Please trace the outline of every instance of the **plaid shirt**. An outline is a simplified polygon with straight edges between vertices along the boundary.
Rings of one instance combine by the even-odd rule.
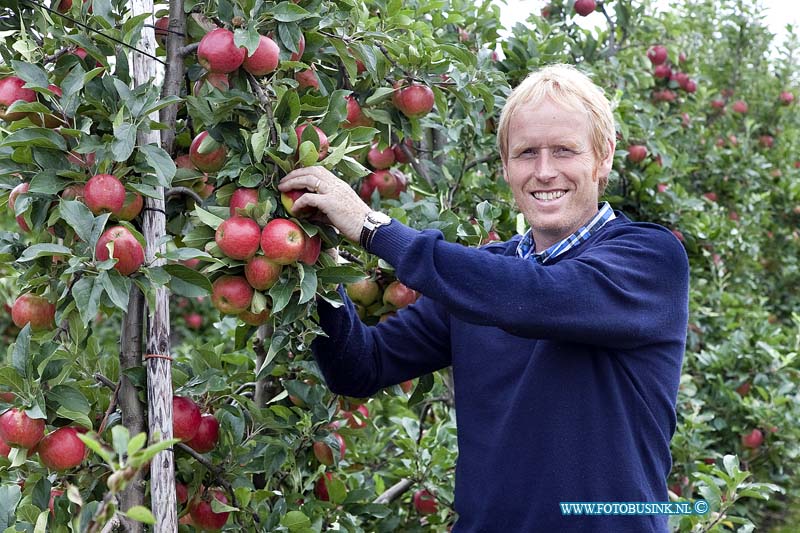
[[[574,233],[543,251],[539,253],[534,253],[535,247],[531,228],[526,232],[518,245],[516,252],[518,256],[524,259],[532,259],[541,264],[560,255],[584,242],[593,234],[604,226],[607,222],[616,218],[612,208],[608,202],[604,202],[599,207],[599,211],[589,223],[581,227]]]

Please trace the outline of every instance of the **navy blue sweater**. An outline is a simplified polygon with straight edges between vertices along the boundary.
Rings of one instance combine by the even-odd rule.
[[[320,324],[329,336],[316,338],[312,349],[329,387],[336,393],[360,397],[371,395],[381,388],[452,365],[454,378],[459,453],[455,482],[455,507],[459,517],[453,532],[581,532],[638,533],[667,531],[666,516],[563,516],[558,502],[667,502],[666,478],[671,468],[670,441],[676,425],[675,407],[688,317],[688,261],[683,247],[667,229],[653,224],[633,222],[620,213],[583,244],[543,266],[514,254],[519,238],[477,249],[446,242],[438,231],[416,231],[395,221],[376,232],[371,251],[394,266],[399,280],[423,294],[419,301],[373,328],[361,324],[350,300],[338,310],[321,301],[319,307]]]

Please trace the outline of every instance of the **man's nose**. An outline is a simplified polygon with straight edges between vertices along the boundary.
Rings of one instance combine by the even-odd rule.
[[[534,168],[537,179],[544,180],[548,180],[554,178],[557,174],[556,163],[549,149],[542,149],[534,162]]]

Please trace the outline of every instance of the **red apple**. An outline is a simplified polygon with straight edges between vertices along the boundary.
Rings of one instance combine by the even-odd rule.
[[[294,189],[281,193],[281,203],[288,214],[301,218],[305,218],[313,215],[318,212],[317,208],[312,206],[306,206],[297,210],[294,209],[294,203],[304,194],[311,191]]]
[[[67,155],[67,160],[71,163],[76,165],[87,169],[94,165],[96,159],[96,155],[94,152],[86,154],[82,154],[75,151],[70,151]]]
[[[394,106],[406,116],[410,118],[414,118],[423,116],[429,113],[433,108],[435,101],[433,91],[427,86],[413,83],[408,86],[396,89],[392,97]]]
[[[769,135],[763,135],[759,137],[759,144],[764,147],[767,148],[772,148],[772,147],[774,143],[774,137],[773,137]]]
[[[317,134],[319,142],[318,149],[318,160],[322,160],[327,155],[329,148],[329,142],[326,134],[321,129],[316,126],[312,126]],[[305,123],[294,128],[298,141],[298,151],[299,153],[299,148],[302,143],[302,135],[305,129],[310,123]]]
[[[93,214],[98,215],[105,212],[109,212],[115,214],[122,210],[126,197],[125,187],[116,176],[109,174],[97,174],[88,180],[84,188],[84,202]]]
[[[176,495],[176,499],[179,504],[183,504],[187,503],[188,499],[189,492],[188,491],[188,487],[183,483],[176,481],[175,487]]]
[[[657,78],[666,79],[671,76],[671,69],[667,64],[662,64],[656,66],[654,70],[654,76]]]
[[[779,98],[782,105],[791,105],[795,98],[793,93],[789,91],[782,91],[780,94]]]
[[[407,394],[411,392],[414,386],[414,384],[413,380],[408,380],[401,382],[399,385],[403,392]]]
[[[396,162],[402,164],[408,163],[411,161],[402,148],[400,143],[393,145],[393,150],[395,157]],[[413,144],[410,138],[405,138],[402,143],[407,147],[413,155]]]
[[[229,258],[240,260],[245,260],[254,256],[259,247],[261,233],[261,229],[256,221],[250,218],[238,216],[234,216],[226,220],[216,229],[215,240],[221,251]]]
[[[377,190],[381,198],[398,198],[400,191],[399,184],[396,176],[388,170],[376,170],[368,175],[364,180],[368,185],[369,194],[364,197],[362,194],[362,199],[368,202],[373,190]]]
[[[735,389],[737,393],[738,394],[743,397],[747,395],[748,394],[751,387],[751,383],[748,381],[746,381],[740,385]]]
[[[154,29],[155,39],[158,45],[160,45],[162,48],[166,46],[166,40],[168,33],[169,19],[168,15],[157,19],[154,25]]]
[[[254,289],[263,291],[270,288],[279,280],[283,266],[263,256],[258,255],[249,259],[245,265],[244,270],[245,276],[248,282]]]
[[[230,199],[230,203],[229,204],[231,217],[238,215],[237,209],[245,209],[251,204],[256,205],[258,202],[258,189],[254,188],[237,188],[233,193]]]
[[[56,306],[43,297],[31,293],[27,293],[18,297],[13,304],[11,312],[13,322],[17,327],[21,328],[30,323],[32,331],[38,331],[52,329],[54,326],[54,319]]]
[[[6,459],[9,455],[12,448],[1,439],[0,440],[0,456],[6,457]]]
[[[316,498],[322,501],[329,501],[329,495],[326,483],[326,477],[328,481],[334,479],[332,472],[325,472],[323,477],[322,476],[316,481],[314,491]]]
[[[223,275],[212,283],[212,292],[211,299],[212,303],[218,310],[224,314],[236,315],[244,311],[250,307],[253,295],[253,289],[244,277],[240,276]]]
[[[29,449],[33,447],[44,437],[45,419],[31,419],[24,411],[17,408],[11,408],[0,416],[0,438],[9,446]]]
[[[283,265],[292,263],[298,260],[302,254],[305,244],[306,237],[304,231],[296,224],[290,220],[286,219],[277,218],[270,220],[264,228],[261,235],[261,248],[267,258],[279,264]]]
[[[395,163],[395,155],[392,147],[387,147],[383,149],[379,149],[377,143],[373,143],[373,144],[367,155],[367,162],[375,169],[386,169]]]
[[[334,462],[333,451],[331,447],[324,441],[316,441],[313,445],[313,453],[319,462],[327,466],[332,466]],[[344,459],[346,449],[346,445],[343,437],[338,433],[334,432],[333,435],[339,444],[339,456],[340,460]]]
[[[372,304],[378,300],[381,294],[379,284],[374,280],[366,278],[346,285],[346,291],[351,300],[366,307]]]
[[[271,312],[268,308],[258,313],[254,313],[248,310],[242,311],[237,317],[245,323],[252,326],[259,326],[267,323],[271,316]]]
[[[127,228],[123,226],[115,226],[106,230],[101,236],[96,246],[95,254],[98,261],[103,261],[108,260],[110,256],[107,244],[113,243],[113,257],[118,260],[114,267],[118,272],[124,276],[128,276],[137,271],[144,262],[144,251],[141,244]]]
[[[313,64],[311,68],[299,71],[295,73],[295,79],[298,83],[298,90],[302,90],[308,88],[312,88],[316,90],[320,89],[319,80],[316,74]]]
[[[247,50],[245,48],[237,46],[234,42],[234,35],[231,31],[224,28],[218,28],[209,32],[202,37],[197,50],[198,63],[204,68],[210,72],[229,73],[238,69],[242,64],[245,58]]]
[[[45,436],[38,444],[36,448],[40,459],[43,465],[52,470],[63,471],[80,465],[87,454],[87,449],[85,445],[78,436],[79,429],[72,427],[61,427]]]
[[[202,131],[193,140],[190,146],[189,156],[192,163],[197,169],[203,172],[215,172],[219,170],[224,166],[227,154],[226,146],[219,143],[209,135],[207,131]]]
[[[683,87],[684,90],[689,93],[695,93],[697,89],[697,84],[694,80],[690,79],[689,79]]]
[[[190,313],[185,317],[185,321],[187,326],[192,329],[197,330],[201,329],[203,322],[203,317],[198,313]]]
[[[173,395],[173,437],[185,441],[189,441],[194,437],[198,430],[201,419],[201,415],[199,407],[192,399],[182,396]]]
[[[362,404],[356,407],[355,411],[344,411],[343,415],[347,422],[348,426],[353,429],[364,429],[367,425],[367,421],[369,418],[369,412],[367,406]]]
[[[205,531],[218,531],[224,526],[228,519],[229,512],[214,513],[212,509],[210,499],[214,498],[227,505],[228,500],[224,492],[219,489],[210,489],[202,499],[198,498],[192,501],[189,505],[189,513],[192,519],[194,526]]]
[[[646,146],[642,145],[630,145],[628,148],[628,152],[627,159],[634,163],[638,163],[642,161],[647,157],[648,153]]]
[[[71,184],[64,189],[60,194],[61,198],[68,200],[78,200],[83,198],[85,194],[85,184]]]
[[[405,307],[416,301],[419,296],[418,292],[406,286],[396,279],[386,287],[383,294],[383,300],[384,304],[391,306],[397,309]]]
[[[119,220],[126,221],[130,221],[137,217],[142,210],[144,205],[144,201],[142,195],[137,192],[127,192],[125,196],[125,200],[121,209],[115,213],[115,217]]]
[[[242,66],[246,71],[255,76],[263,76],[274,71],[278,67],[279,61],[280,50],[277,44],[271,38],[262,35],[259,39],[259,43],[253,55],[245,57]]]
[[[50,497],[48,506],[51,516],[55,517],[55,513],[54,509],[55,505],[55,499],[60,497],[64,495],[64,490],[55,488],[53,488],[50,493]]]
[[[748,107],[747,103],[743,100],[738,100],[732,104],[732,108],[734,112],[742,114],[744,114],[748,112]]]
[[[660,65],[666,62],[668,55],[668,51],[666,47],[662,45],[654,45],[647,51],[647,56],[653,65]]]
[[[32,102],[36,101],[36,92],[31,89],[23,88],[26,83],[23,79],[16,76],[9,76],[4,78],[0,79],[0,119],[9,122],[20,120],[26,117],[27,113],[16,112],[8,113],[7,110],[13,103],[19,100],[26,102]]]
[[[319,234],[312,236],[306,236],[303,251],[297,260],[303,264],[312,265],[316,263],[320,255],[322,242]]]
[[[66,13],[71,9],[73,2],[72,0],[56,0],[57,11],[61,13]]]
[[[423,489],[415,492],[413,496],[413,503],[415,508],[419,514],[426,515],[435,514],[438,509],[437,501],[434,495],[427,490]]]
[[[229,75],[226,73],[221,73],[209,72],[204,76],[195,81],[192,87],[192,94],[197,97],[201,95],[204,86],[207,84],[223,92],[230,89],[230,84]]]
[[[296,47],[297,51],[292,53],[289,59],[291,61],[300,61],[304,53],[305,49],[305,38],[303,34],[301,34]]]
[[[741,441],[743,446],[747,448],[753,449],[757,449],[762,444],[763,440],[763,433],[758,429],[754,429],[749,433],[741,436]]]
[[[216,447],[219,437],[219,423],[212,413],[206,413],[201,416],[195,436],[186,443],[191,448],[200,453],[206,453],[212,450]]]
[[[574,6],[575,12],[579,15],[583,16],[587,16],[595,11],[596,5],[595,0],[576,0]]]
[[[724,109],[725,105],[725,104],[724,100],[719,99],[715,99],[711,101],[710,105],[715,109]]]
[[[716,193],[714,192],[708,192],[703,194],[703,196],[707,199],[712,202],[716,202],[718,198]]]
[[[27,193],[31,184],[23,182],[13,188],[9,196],[8,205],[12,213],[15,214],[15,205],[17,197],[21,194]],[[20,228],[25,232],[30,231],[30,229],[22,214],[16,217],[16,220]]]
[[[362,109],[358,102],[357,98],[353,95],[349,95],[346,97],[347,116],[345,122],[340,126],[347,129],[361,126],[364,127],[371,127],[374,125],[374,121],[363,113]]]

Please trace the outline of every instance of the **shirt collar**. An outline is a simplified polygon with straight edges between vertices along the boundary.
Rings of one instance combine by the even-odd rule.
[[[525,233],[517,247],[516,254],[523,259],[530,259],[535,260],[538,264],[543,264],[549,261],[586,241],[589,237],[600,229],[608,222],[616,217],[608,201],[599,205],[598,212],[587,224],[581,227],[574,233],[539,253],[534,253],[535,245],[532,234],[532,228]]]

